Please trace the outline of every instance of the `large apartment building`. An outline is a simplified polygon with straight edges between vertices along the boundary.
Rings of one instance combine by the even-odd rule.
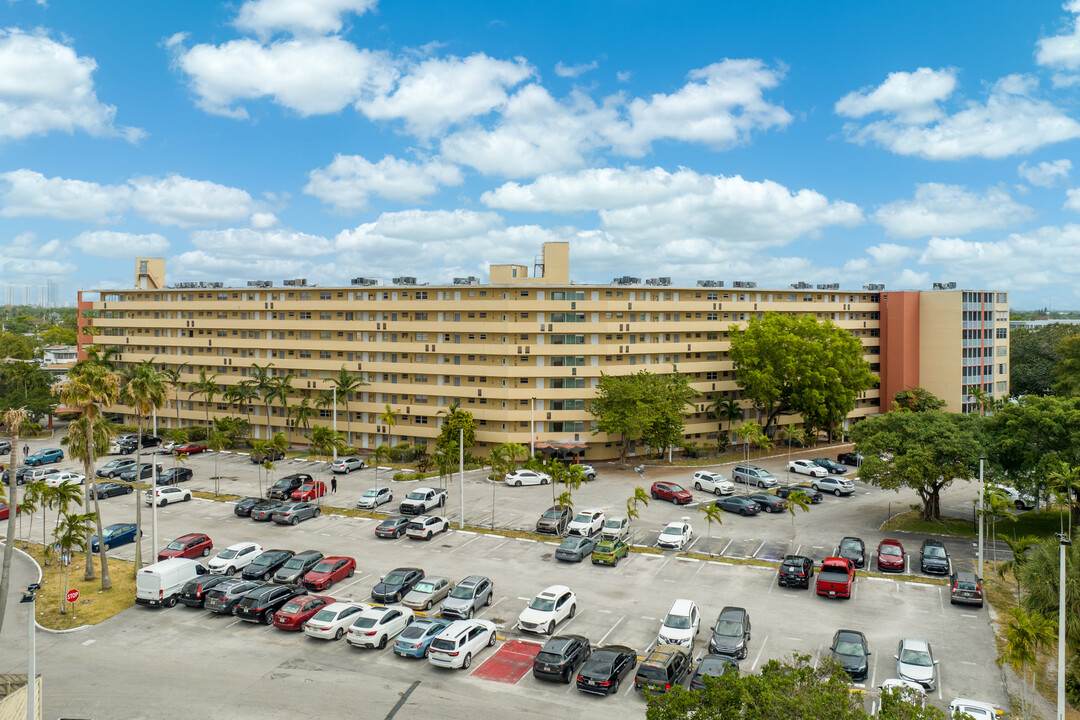
[[[674,287],[665,279],[618,278],[610,284],[571,282],[568,243],[546,243],[531,270],[527,265],[492,265],[488,285],[470,276],[446,285],[418,284],[415,278],[395,278],[390,286],[359,277],[346,287],[322,287],[299,280],[227,288],[218,283],[165,283],[164,259],[137,259],[134,289],[79,292],[80,326],[93,325],[96,345],[116,347],[121,365],[150,359],[194,381],[204,369],[223,389],[249,378],[255,365],[277,375],[294,374],[289,406],[322,395],[342,366],[370,383],[334,408],[322,407],[317,421],[348,433],[348,444],[369,450],[382,443],[434,444],[445,411],[456,402],[477,419],[477,454],[498,443],[513,442],[557,454],[599,459],[617,456],[619,438],[594,433],[587,405],[602,374],[680,371],[702,395],[686,419],[685,442],[708,446],[732,441],[740,421],[719,423],[706,409],[717,394],[740,397],[728,351],[731,329],[767,312],[810,314],[850,331],[863,342],[866,358],[883,385],[860,395],[849,422],[888,410],[887,398],[907,385],[922,385],[947,401],[951,410],[968,409],[968,388],[976,384],[997,397],[1008,394],[1008,313],[1005,293],[950,291],[883,293],[877,285],[858,291],[799,283],[788,289],[761,290],[754,283],[701,281],[690,287]],[[202,425],[206,416],[205,396],[181,389],[159,413],[159,426]],[[295,443],[305,439],[284,407],[270,406],[270,432],[286,431]],[[268,419],[262,401],[248,407],[255,437],[265,437]],[[209,406],[209,416],[242,413],[217,396]],[[392,427],[378,421],[387,404],[399,414]],[[743,401],[745,421],[757,419],[749,401]]]

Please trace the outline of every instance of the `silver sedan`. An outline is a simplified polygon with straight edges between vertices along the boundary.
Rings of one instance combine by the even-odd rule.
[[[402,604],[410,608],[426,611],[435,604],[443,600],[454,587],[447,578],[427,576],[415,585],[411,591],[403,598]]]

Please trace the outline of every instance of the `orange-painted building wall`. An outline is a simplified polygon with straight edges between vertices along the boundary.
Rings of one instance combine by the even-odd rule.
[[[920,385],[920,293],[915,291],[882,292],[880,310],[881,348],[881,385],[880,389],[881,407],[882,412],[892,409],[894,395],[899,391]]]

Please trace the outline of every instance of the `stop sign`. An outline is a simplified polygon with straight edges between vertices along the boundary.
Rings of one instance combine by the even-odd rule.
[[[76,589],[72,589],[67,592],[66,597],[67,602],[72,603],[76,602],[80,595],[79,591]]]

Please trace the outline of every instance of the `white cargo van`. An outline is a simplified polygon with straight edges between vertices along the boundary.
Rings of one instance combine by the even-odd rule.
[[[171,558],[148,566],[139,571],[136,577],[136,603],[154,607],[165,606],[170,607],[174,606],[185,584],[189,581],[207,572],[206,568],[195,560],[186,558]]]

